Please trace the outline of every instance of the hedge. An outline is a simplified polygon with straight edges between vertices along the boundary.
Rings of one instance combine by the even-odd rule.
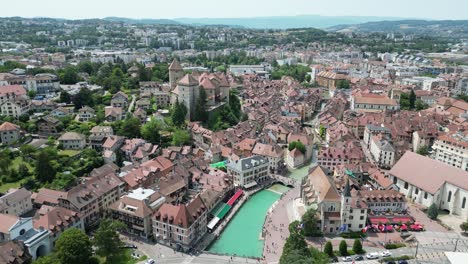
[[[403,247],[405,247],[407,246],[403,243],[390,243],[385,245],[385,249],[395,249]]]

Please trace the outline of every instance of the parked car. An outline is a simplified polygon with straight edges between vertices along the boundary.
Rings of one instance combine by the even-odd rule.
[[[396,264],[396,262],[394,261],[390,261],[386,262],[386,264]]]
[[[387,250],[382,252],[379,254],[383,257],[388,257],[392,255],[390,251]]]
[[[129,243],[125,243],[122,247],[121,245],[121,248],[128,248],[137,249],[137,246]]]
[[[352,260],[352,258],[348,256],[345,257],[344,258],[343,256],[342,261],[347,262],[351,262]]]
[[[354,259],[355,261],[359,261],[364,260],[364,257],[361,255],[357,255],[359,256],[355,256]]]
[[[338,262],[338,258],[335,256],[334,256],[330,258],[330,262],[334,263]]]
[[[404,260],[400,260],[399,262],[398,260],[398,264],[408,264],[408,261]]]
[[[370,253],[366,255],[366,258],[369,259],[375,259],[379,258],[379,254],[376,252],[372,253]]]
[[[149,259],[146,263],[147,264],[155,264],[155,261],[153,259]]]

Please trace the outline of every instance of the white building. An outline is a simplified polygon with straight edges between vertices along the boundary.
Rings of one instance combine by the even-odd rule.
[[[468,77],[464,77],[464,78],[459,79],[456,85],[452,91],[453,94],[458,95],[467,95],[468,93]]]
[[[27,113],[29,111],[30,107],[30,101],[24,98],[20,97],[17,97],[9,101],[3,102],[0,106],[1,111],[1,115],[6,116],[15,117],[13,118],[18,118],[22,115]]]
[[[394,165],[395,159],[395,150],[390,140],[380,135],[376,135],[371,138],[370,146],[369,150],[374,160],[378,166],[383,167],[389,168]]]
[[[250,157],[237,160],[230,160],[227,164],[227,174],[233,176],[235,185],[243,187],[248,188],[255,186],[259,182],[266,180],[268,177],[268,173],[269,163],[267,159],[261,156],[254,156]]]
[[[19,189],[11,189],[4,195],[0,197],[0,213],[4,214],[8,214],[18,216],[20,216],[31,211],[33,209],[31,197],[32,193],[23,188]]]
[[[64,133],[61,137],[59,137],[58,141],[63,144],[63,148],[66,149],[76,149],[76,150],[85,148],[86,144],[86,138],[84,135],[74,132],[66,132],[68,133]]]
[[[439,209],[448,211],[452,214],[461,216],[463,220],[468,218],[468,207],[467,203],[468,195],[468,172],[451,166],[424,156],[419,155],[413,152],[407,151],[394,166],[389,172],[389,177],[398,187],[399,191],[414,202],[427,207],[434,203]]]
[[[445,163],[452,166],[463,170],[468,171],[468,137],[467,132],[455,132],[457,133],[448,134],[440,136],[434,143],[432,147],[434,151],[433,158],[437,160]]]
[[[0,223],[2,223],[0,226],[0,242],[15,240],[23,241],[31,255],[34,261],[38,257],[48,255],[52,251],[50,245],[49,234],[48,236],[49,230],[38,230],[34,229],[33,224],[33,218],[21,218],[17,216],[5,214],[0,214]]]

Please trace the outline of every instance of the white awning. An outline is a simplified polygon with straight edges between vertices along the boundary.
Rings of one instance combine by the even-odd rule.
[[[253,187],[257,185],[257,182],[255,181],[253,181],[249,183],[244,185],[244,188],[248,189],[249,188]]]
[[[211,230],[212,230],[220,220],[220,218],[216,217],[215,217],[208,223],[207,228]]]

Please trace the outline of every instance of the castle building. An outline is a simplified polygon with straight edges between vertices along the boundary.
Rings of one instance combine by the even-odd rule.
[[[207,100],[206,104],[208,113],[213,112],[229,102],[229,97],[230,85],[224,73],[195,73],[185,74],[178,61],[175,58],[169,67],[169,76],[171,91],[171,102],[174,103],[177,101],[184,104],[187,109],[187,118],[191,120],[195,109],[195,105],[200,93],[200,89],[204,89],[207,96]]]

